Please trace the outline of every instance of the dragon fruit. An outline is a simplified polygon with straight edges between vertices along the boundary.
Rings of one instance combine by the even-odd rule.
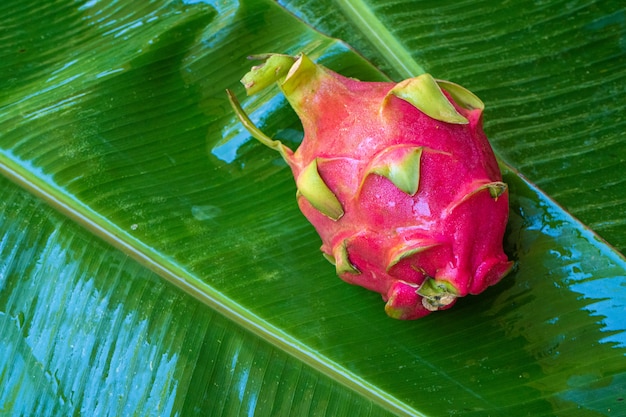
[[[278,151],[292,170],[297,188],[298,206],[322,238],[322,254],[335,266],[338,276],[345,281],[381,293],[386,313],[396,319],[416,319],[435,311],[450,308],[459,297],[480,293],[503,278],[513,266],[503,251],[502,243],[508,217],[508,192],[492,150],[482,129],[483,103],[473,94],[459,85],[424,74],[401,82],[365,82],[342,76],[312,61],[305,55],[268,54],[254,57],[265,61],[243,77],[242,82],[250,96],[276,82],[301,120],[304,131],[303,141],[296,151],[267,136],[256,127],[245,113],[232,92],[228,91],[231,103],[243,125],[262,143]]]

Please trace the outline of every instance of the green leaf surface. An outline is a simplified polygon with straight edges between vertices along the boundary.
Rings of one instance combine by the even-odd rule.
[[[625,156],[621,97],[626,74],[624,13],[616,2],[512,2],[494,11],[490,2],[324,2],[284,2],[285,9],[270,1],[53,1],[44,3],[8,1],[1,5],[0,92],[0,199],[0,413],[14,415],[252,415],[597,416],[626,414],[626,262],[620,252],[595,235],[595,230],[619,248],[625,248],[623,168]],[[379,295],[343,283],[319,252],[319,239],[296,207],[294,182],[280,156],[250,138],[230,108],[225,88],[243,90],[237,81],[250,67],[246,55],[271,52],[295,54],[301,51],[339,72],[363,79],[401,78],[424,70],[468,87],[486,103],[486,129],[500,157],[511,198],[511,214],[505,247],[518,266],[504,281],[481,295],[460,300],[454,308],[411,323],[387,318]],[[242,102],[252,119],[265,133],[295,148],[302,134],[298,121],[275,88]],[[583,225],[529,181],[526,176],[588,225]]]
[[[0,197],[2,239],[0,243],[0,304],[2,308],[0,315],[0,378],[3,388],[0,394],[0,415],[233,415],[305,415],[321,411],[341,415],[348,409],[361,415],[385,415],[384,411],[282,351],[275,348],[170,285],[121,252],[106,244],[3,178]]]

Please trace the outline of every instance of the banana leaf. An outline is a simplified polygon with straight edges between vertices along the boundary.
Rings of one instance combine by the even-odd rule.
[[[0,415],[161,415],[272,416],[295,415],[370,416],[593,416],[626,415],[626,221],[624,83],[626,76],[626,15],[620,1],[512,1],[496,6],[490,1],[379,1],[159,0],[142,2],[53,0],[45,2],[7,0],[0,5],[0,173]],[[269,52],[295,54],[302,51],[340,73],[366,80],[399,79],[425,72],[466,85],[486,102],[485,125],[510,188],[512,209],[504,246],[517,265],[512,274],[481,295],[462,299],[451,309],[410,323],[387,318],[379,295],[343,283],[319,253],[320,239],[296,208],[293,179],[279,156],[252,140],[231,111],[224,89],[231,88],[244,97],[238,80],[249,68],[248,55]],[[301,125],[276,88],[243,102],[255,122],[268,134],[295,148],[302,136]]]

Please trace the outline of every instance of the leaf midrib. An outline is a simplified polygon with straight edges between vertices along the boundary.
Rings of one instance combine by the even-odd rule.
[[[422,66],[414,59],[402,44],[387,28],[376,16],[369,6],[363,0],[337,0],[335,3],[341,8],[352,23],[370,42],[391,67],[396,69],[399,75],[405,78],[415,77],[426,72]]]

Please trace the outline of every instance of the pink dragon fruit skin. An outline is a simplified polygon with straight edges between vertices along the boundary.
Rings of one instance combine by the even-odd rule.
[[[479,293],[500,280],[513,267],[501,247],[508,217],[508,192],[490,145],[482,129],[482,102],[466,89],[450,82],[437,80],[426,74],[400,82],[364,82],[342,76],[311,61],[304,53],[296,57],[272,54],[262,56],[266,63],[252,69],[241,81],[250,95],[276,82],[302,121],[305,135],[296,152],[266,136],[255,127],[229,91],[231,102],[244,125],[261,142],[279,151],[292,170],[296,182],[298,206],[322,238],[322,253],[336,268],[337,274],[345,281],[380,293],[386,302],[385,310],[389,316],[399,319],[417,319],[434,311],[451,307],[458,297]]]

